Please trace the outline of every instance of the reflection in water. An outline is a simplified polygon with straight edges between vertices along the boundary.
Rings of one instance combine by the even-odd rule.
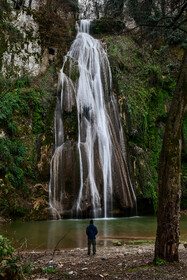
[[[107,220],[104,220],[103,223],[103,236],[104,238],[108,236],[108,229],[107,224]],[[107,246],[107,241],[108,240],[104,239],[104,246]]]
[[[84,222],[81,223],[77,220],[63,220],[59,221],[50,221],[46,222],[46,226],[47,232],[46,230],[47,244],[47,248],[55,248],[55,247],[59,241],[58,247],[61,248],[69,248],[76,247],[81,248],[86,246],[85,241],[85,231]],[[44,226],[41,223],[40,226]]]
[[[85,247],[85,244],[83,236],[87,235],[86,234],[86,227],[84,228],[82,228],[82,230],[78,230],[81,229],[79,224],[80,223],[75,223],[75,234],[76,232],[75,238],[77,242],[77,246],[75,247],[81,248]]]
[[[1,226],[0,233],[4,235],[13,241],[13,245],[18,247],[26,240],[28,245],[28,249],[40,250],[41,249],[54,249],[59,241],[58,248],[85,248],[87,244],[86,228],[89,224],[89,220],[59,220],[57,221],[29,222],[25,223],[19,222],[15,222],[11,224]],[[116,239],[154,239],[156,232],[156,217],[151,216],[147,217],[136,217],[113,219],[95,219],[94,223],[98,229],[98,234],[97,238],[98,244],[102,244],[107,245],[107,240]],[[187,216],[182,216],[180,224],[181,240],[187,235]]]

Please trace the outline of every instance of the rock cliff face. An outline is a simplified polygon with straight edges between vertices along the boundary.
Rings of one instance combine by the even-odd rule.
[[[50,171],[50,161],[52,156],[53,138],[53,118],[56,100],[57,77],[58,65],[62,65],[63,57],[68,47],[74,37],[75,27],[75,7],[68,4],[62,5],[58,8],[59,1],[54,0],[50,1],[10,1],[3,0],[0,4],[0,25],[2,31],[0,35],[0,87],[3,93],[0,99],[0,149],[5,151],[1,159],[4,164],[3,169],[1,163],[0,172],[0,213],[8,217],[26,217],[29,219],[47,219],[49,214],[47,210],[48,202],[48,187]],[[45,193],[39,192],[37,194],[38,185],[45,189]],[[19,163],[15,161],[20,156],[21,160]],[[14,126],[14,132],[8,128]],[[9,199],[5,196],[9,192]],[[8,156],[11,160],[7,161]]]
[[[69,49],[76,35],[75,21],[78,17],[76,1],[40,0],[1,0],[0,5],[0,25],[2,31],[0,35],[0,73],[9,83],[9,78],[21,78],[9,92],[0,99],[0,119],[0,144],[5,156],[3,164],[5,168],[0,177],[0,213],[12,216],[26,216],[33,219],[49,219],[48,204],[48,188],[50,168],[54,140],[53,121],[56,99],[57,79],[58,73],[63,64],[63,58]],[[96,20],[92,29],[101,41],[109,57],[113,78],[113,85],[114,93],[117,98],[123,123],[123,129],[126,133],[128,143],[127,158],[131,158],[132,164],[129,169],[138,196],[147,199],[152,212],[152,198],[156,202],[157,168],[159,153],[161,145],[165,119],[175,84],[175,72],[180,63],[181,49],[177,60],[175,51],[169,49],[167,54],[162,50],[155,51],[149,47],[137,45],[140,33],[134,41],[128,34],[124,35],[126,28],[135,28],[139,18],[133,18],[128,5],[129,1],[124,1],[123,16],[112,18]],[[76,101],[74,97],[71,106],[71,112],[69,112],[69,101],[64,99],[63,117],[64,127],[63,135],[65,144],[61,156],[64,160],[60,167],[66,175],[63,184],[65,191],[63,202],[66,209],[71,209],[79,195],[77,185],[80,186],[80,155],[77,143],[78,131]],[[117,186],[123,184],[124,164],[115,170],[114,166],[119,166],[121,159],[120,151],[117,151],[112,160],[113,175]],[[100,5],[102,1],[83,1],[82,17],[86,16],[85,3],[91,2],[92,11],[97,19],[105,11]],[[114,208],[118,212],[126,207],[124,195],[120,194],[120,188],[116,187]],[[92,213],[91,199],[86,199],[92,195],[84,187],[90,183],[84,182],[82,208],[87,209]],[[99,187],[101,199],[103,205],[101,162],[96,160],[93,167],[98,170],[98,176],[94,179]],[[75,84],[79,72],[77,63],[73,61],[70,74],[69,64],[65,72]],[[110,119],[115,119],[113,107],[108,99],[106,107]],[[109,129],[118,143],[121,140],[116,126]],[[7,148],[14,160],[9,167],[7,162]],[[23,156],[24,160],[20,163],[21,152],[17,148],[23,144],[25,151]],[[99,152],[98,145],[95,145],[94,157],[99,159]],[[89,108],[84,107],[84,117],[89,119]],[[31,83],[21,76],[33,76],[33,82]],[[144,1],[137,0],[138,5],[143,6]],[[160,10],[160,0],[156,4]],[[115,33],[119,35],[111,35],[111,29]],[[70,213],[64,213],[64,217],[70,215]],[[13,112],[11,119],[9,110]],[[103,40],[103,34],[108,34]],[[11,104],[9,109],[5,104]],[[7,193],[10,199],[6,201]],[[81,138],[86,137],[83,132]],[[118,198],[122,206],[119,207]],[[185,185],[186,180],[184,176],[183,180]],[[119,1],[106,1],[116,3]],[[184,158],[186,153],[184,147]],[[19,167],[19,171],[14,167]],[[16,183],[12,180],[16,178]],[[108,13],[110,17],[110,8]]]
[[[16,42],[12,41],[11,42],[11,38],[5,38],[6,42],[6,49],[3,55],[2,62],[2,72],[5,77],[11,73],[15,76],[22,76],[26,74],[33,76],[36,76],[40,73],[45,72],[48,66],[48,60],[47,53],[46,49],[42,49],[38,23],[35,21],[33,12],[37,9],[39,9],[40,3],[41,1],[37,0],[15,1],[8,0],[12,8],[9,18],[14,29],[17,34]]]
[[[7,13],[4,12],[3,18],[5,29],[1,36],[2,44],[4,47],[2,51],[1,64],[1,71],[4,77],[12,76],[13,78],[25,75],[36,76],[45,72],[51,63],[57,62],[57,53],[60,54],[58,60],[63,59],[64,52],[70,43],[74,35],[75,26],[76,8],[74,4],[60,3],[56,0],[49,1],[29,0],[8,0]]]
[[[45,0],[3,0],[3,2],[8,3],[10,7],[9,12],[4,14],[3,18],[6,27],[2,32],[1,37],[3,49],[1,50],[0,65],[1,71],[4,77],[19,77],[26,75],[36,76],[46,71],[51,62],[58,61],[58,65],[61,66],[59,62],[62,61],[63,56],[68,49],[75,33],[73,29],[75,17],[78,17],[76,13],[76,4],[79,3],[79,18],[99,18],[105,14],[105,5],[107,1],[89,1],[87,0],[75,1],[71,5],[69,0],[62,3],[56,0],[49,1]],[[124,16],[123,20],[126,27],[135,27],[135,23],[132,17],[129,16],[128,8],[126,2],[128,1],[124,1]]]
[[[79,18],[84,19],[93,19],[102,17],[104,14],[105,0],[97,0],[93,1],[87,0],[79,0]]]
[[[56,191],[55,195],[55,199],[63,200],[63,206],[62,217],[71,217],[64,209],[68,209],[67,212],[74,208],[74,215],[93,216],[93,202],[96,198],[92,189],[93,179],[89,178],[90,169],[95,169],[95,183],[98,187],[99,204],[94,206],[100,212],[99,216],[107,215],[112,216],[115,211],[121,211],[134,206],[134,196],[132,187],[128,190],[130,184],[129,181],[127,167],[120,149],[121,137],[118,116],[116,116],[116,105],[113,99],[110,95],[111,85],[109,69],[105,70],[107,63],[106,59],[102,63],[101,75],[104,83],[100,86],[104,88],[104,97],[106,104],[107,117],[109,120],[109,129],[112,136],[112,140],[108,140],[111,146],[111,151],[106,152],[101,152],[104,144],[100,143],[99,136],[96,136],[94,147],[94,163],[89,163],[89,158],[87,155],[87,148],[82,145],[82,159],[80,163],[80,148],[77,143],[78,131],[78,119],[75,97],[71,105],[75,107],[72,115],[66,107],[63,115],[64,129],[63,133],[66,141],[63,146],[63,150],[58,160],[59,169],[57,173],[61,172],[66,175],[62,178],[55,179],[55,185],[62,185],[59,181],[63,180],[63,190]],[[4,77],[21,77],[25,75],[36,77],[40,74],[45,73],[50,63],[60,63],[63,57],[62,46],[68,49],[67,42],[72,35],[73,29],[72,27],[73,23],[72,16],[74,16],[71,7],[67,13],[69,7],[61,5],[55,0],[49,3],[48,1],[9,1],[11,9],[7,18],[14,28],[12,31],[18,35],[16,40],[12,40],[11,36],[4,36],[6,46],[2,58],[2,73]],[[41,135],[38,138],[40,142],[37,163],[37,172],[42,181],[42,185],[46,188],[46,182],[49,177],[49,164],[51,156],[51,145],[45,145],[45,136]],[[103,2],[97,1],[94,6],[92,1],[80,1],[82,6],[80,6],[82,17],[99,17],[104,11]],[[74,65],[73,71],[71,72],[72,80],[76,84],[79,73],[78,66]],[[35,216],[41,208],[37,204],[42,202],[36,196],[37,203],[34,202],[34,212]],[[85,107],[84,112],[85,117],[81,124],[88,122],[89,111]],[[88,133],[82,129],[81,136],[82,140],[88,137]],[[114,189],[110,185],[111,176],[115,178]],[[57,109],[55,114],[59,115],[57,119],[60,119],[60,113]],[[78,206],[76,206],[75,200],[79,199]],[[63,106],[69,106],[68,100]],[[80,175],[82,167],[85,173]],[[115,209],[108,204],[115,204]],[[80,214],[75,208],[80,207]],[[75,125],[71,121],[76,118]],[[80,194],[80,185],[82,188],[82,194]],[[113,193],[110,198],[108,193]],[[112,170],[106,171],[107,167]],[[85,181],[82,186],[81,180]],[[109,134],[104,136],[110,138]],[[43,207],[47,208],[45,202]],[[111,152],[111,158],[108,156]],[[54,17],[51,22],[52,15]],[[65,40],[65,44],[61,43]],[[104,209],[108,206],[108,210]]]

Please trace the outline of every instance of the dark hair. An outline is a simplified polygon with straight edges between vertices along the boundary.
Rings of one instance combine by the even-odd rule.
[[[90,220],[90,224],[93,224],[93,220]]]

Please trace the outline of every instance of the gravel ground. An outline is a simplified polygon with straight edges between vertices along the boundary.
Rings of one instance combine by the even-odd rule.
[[[154,249],[154,244],[138,244],[131,243],[120,246],[98,247],[96,255],[87,256],[87,248],[82,249],[64,250],[54,252],[50,251],[42,252],[24,252],[20,253],[22,260],[20,264],[23,268],[25,279],[47,280],[68,279],[88,280],[91,279],[126,279],[139,280],[137,279],[145,280],[149,279],[152,280],[156,279],[158,280],[173,279],[178,280],[183,279],[187,279],[187,248],[184,248],[183,244],[180,244],[179,249],[179,255],[180,259],[179,263],[167,263],[155,266],[153,263]]]

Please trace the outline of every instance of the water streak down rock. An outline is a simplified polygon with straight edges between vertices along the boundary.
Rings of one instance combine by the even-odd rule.
[[[135,207],[136,199],[129,175],[126,160],[125,148],[122,128],[120,122],[118,107],[112,92],[112,80],[109,62],[106,54],[99,41],[89,35],[90,20],[81,20],[77,36],[65,58],[64,63],[59,76],[58,97],[55,115],[55,152],[51,161],[51,177],[49,186],[50,202],[53,218],[88,217],[110,217],[115,216],[116,211],[124,215],[127,213],[127,209],[131,209]]]

